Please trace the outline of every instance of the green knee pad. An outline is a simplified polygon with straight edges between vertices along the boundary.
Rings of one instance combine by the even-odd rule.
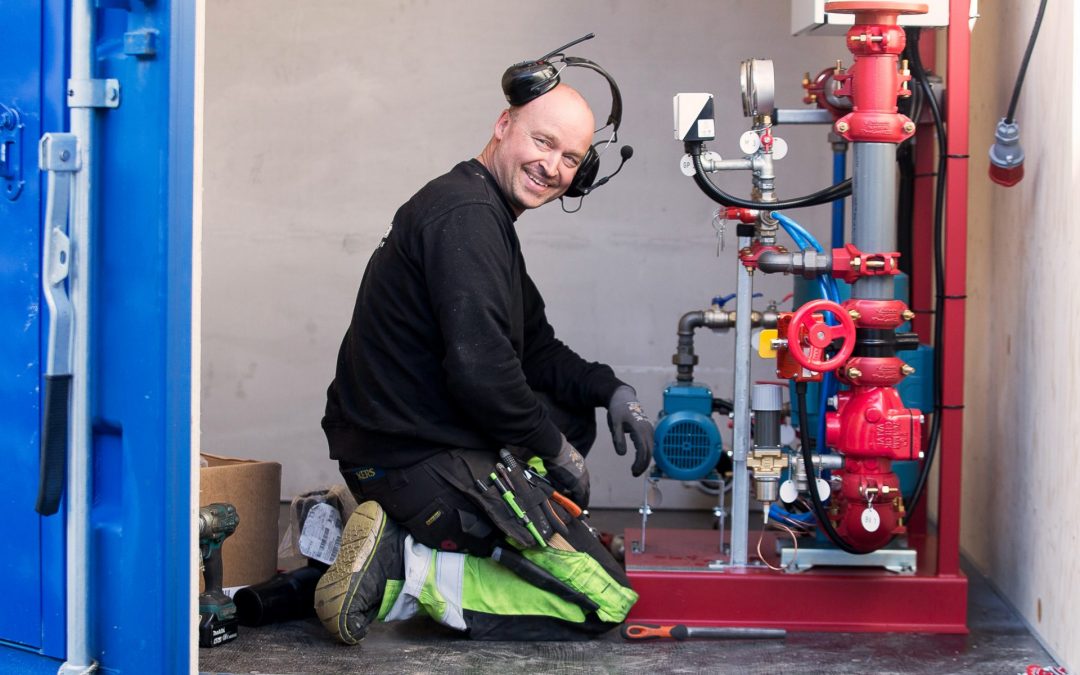
[[[521,554],[553,575],[561,581],[585,595],[599,606],[597,614],[601,620],[614,623],[622,622],[638,598],[638,594],[631,589],[618,583],[605,571],[599,562],[586,553],[574,551],[564,551],[550,547],[525,549]]]

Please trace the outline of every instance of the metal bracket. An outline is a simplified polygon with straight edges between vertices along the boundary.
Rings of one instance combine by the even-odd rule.
[[[126,32],[124,35],[124,53],[132,56],[148,58],[155,56],[157,52],[158,31],[151,29],[143,29],[139,30]]]
[[[8,200],[15,201],[20,195],[25,183],[22,177],[22,135],[23,125],[17,110],[0,104],[0,178],[3,182],[3,193]]]
[[[69,79],[67,90],[67,103],[70,108],[117,108],[120,104],[120,85],[118,79],[97,79],[83,80]]]
[[[793,573],[804,572],[816,566],[833,567],[837,566],[852,567],[880,567],[898,575],[914,575],[917,571],[917,550],[893,546],[862,555],[849,554],[838,549],[812,548],[800,547],[797,551],[789,547],[781,548],[781,566]]]

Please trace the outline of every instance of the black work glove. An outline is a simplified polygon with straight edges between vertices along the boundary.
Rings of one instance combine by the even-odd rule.
[[[584,457],[563,437],[561,449],[556,457],[543,459],[548,478],[577,505],[582,508],[587,508],[590,493],[589,476]]]
[[[651,462],[654,444],[654,428],[642,407],[633,388],[627,385],[622,385],[615,390],[608,405],[607,421],[613,437],[615,450],[620,455],[625,455],[627,451],[625,434],[629,433],[636,450],[634,462],[632,466],[632,475],[636,477],[642,475],[648,468]]]

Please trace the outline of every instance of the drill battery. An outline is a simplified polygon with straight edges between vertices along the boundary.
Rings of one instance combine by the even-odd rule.
[[[215,647],[238,638],[238,624],[235,603],[221,592],[221,597],[225,602],[208,598],[207,593],[200,595],[199,647]],[[204,604],[209,600],[209,604]]]

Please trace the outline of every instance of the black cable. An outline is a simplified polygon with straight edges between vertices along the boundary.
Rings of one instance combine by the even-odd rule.
[[[913,231],[912,225],[914,217],[915,185],[918,176],[916,172],[916,136],[913,135],[898,145],[896,156],[899,173],[896,226],[897,236],[897,249],[900,254],[899,265],[902,272],[910,276],[912,272],[913,250]],[[917,124],[922,112],[922,91],[917,87],[912,89],[910,95],[900,102],[899,110]],[[911,44],[907,43],[902,57],[910,63],[912,59],[910,55]]]
[[[1005,120],[1006,124],[1013,124],[1015,111],[1018,104],[1021,88],[1023,83],[1035,43],[1040,29],[1046,6],[1048,0],[1041,0],[1037,15],[1021,65],[1015,84],[1007,114]]]
[[[947,137],[940,107],[934,95],[919,53],[920,28],[910,28],[908,32],[908,40],[911,47],[911,63],[913,74],[924,93],[934,121],[938,147],[938,168],[936,182],[933,230],[934,248],[935,307],[933,330],[934,357],[933,362],[934,386],[934,413],[922,467],[907,511],[913,514],[924,493],[939,441],[941,425],[943,356],[942,351],[944,307],[944,268],[942,236],[947,164]]]
[[[768,202],[761,202],[742,199],[728,194],[715,185],[708,177],[701,160],[703,143],[697,142],[685,144],[691,155],[695,169],[694,179],[703,192],[716,202],[724,206],[733,206],[754,209],[768,208],[773,210],[801,208],[823,204],[851,195],[851,178],[813,193],[798,198]]]
[[[807,408],[806,383],[798,380],[795,384],[799,413],[799,432],[802,457],[809,487],[809,492],[815,516],[818,522],[832,543],[843,551],[853,554],[870,554],[870,550],[863,551],[852,546],[842,538],[832,525],[827,513],[818,493],[816,482],[816,473],[813,466],[812,447],[809,436],[809,426]],[[820,414],[824,415],[826,411],[822,410]]]
[[[899,265],[902,272],[910,276],[912,271],[911,267],[913,250],[912,225],[914,217],[915,171],[914,142],[906,141],[898,146],[896,156],[899,176],[898,187],[896,224],[897,238],[897,250],[900,254]]]

